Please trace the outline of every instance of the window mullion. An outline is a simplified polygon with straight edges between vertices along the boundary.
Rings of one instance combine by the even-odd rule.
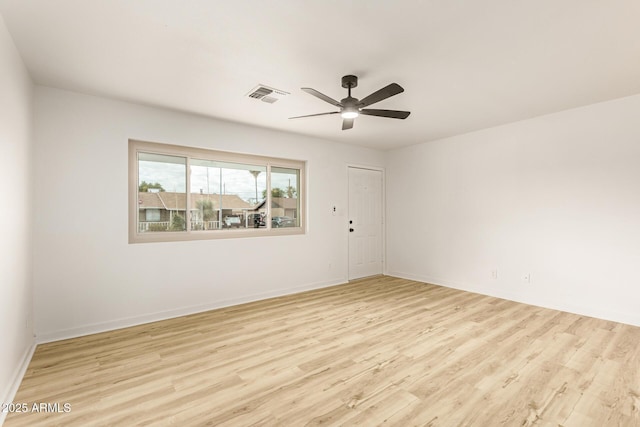
[[[272,214],[271,210],[272,202],[272,197],[271,174],[271,163],[267,163],[266,168],[266,198],[267,216],[266,225],[267,229],[272,229]]]
[[[191,232],[191,225],[192,223],[191,218],[191,208],[190,210],[191,202],[191,190],[190,192],[191,186],[191,158],[187,156],[186,159],[186,204],[185,211],[186,231],[187,233]]]

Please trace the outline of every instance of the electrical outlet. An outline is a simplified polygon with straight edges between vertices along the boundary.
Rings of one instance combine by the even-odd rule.
[[[492,271],[491,269],[491,277],[493,280],[497,280],[498,278],[498,271],[497,269],[493,269]]]
[[[529,273],[524,273],[522,277],[522,283],[525,284],[530,284],[531,282],[531,274]]]

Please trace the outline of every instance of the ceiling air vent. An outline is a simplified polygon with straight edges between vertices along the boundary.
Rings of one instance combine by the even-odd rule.
[[[268,103],[274,103],[281,98],[290,94],[284,91],[273,88],[263,85],[258,85],[247,94],[248,98],[258,99]]]

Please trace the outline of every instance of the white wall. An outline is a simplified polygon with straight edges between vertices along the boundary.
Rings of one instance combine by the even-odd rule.
[[[347,275],[347,236],[346,217],[330,215],[334,203],[344,215],[347,203],[347,163],[381,166],[385,162],[381,152],[305,137],[37,86],[35,122],[35,195],[37,207],[34,268],[36,333],[40,342],[128,325],[269,296],[345,282]],[[127,201],[128,138],[303,160],[307,160],[309,225],[307,235],[165,243],[128,244]]]
[[[634,96],[389,152],[387,165],[388,249],[388,269],[390,274],[553,308],[640,325],[640,96]],[[521,276],[531,273],[531,284],[524,284]],[[498,280],[491,278],[492,269],[498,269]]]
[[[31,178],[32,82],[0,15],[0,177],[2,201],[0,215],[0,402],[11,401],[33,348],[33,295],[31,275],[32,262],[31,249],[31,207],[32,193]],[[0,413],[0,425],[6,414]]]

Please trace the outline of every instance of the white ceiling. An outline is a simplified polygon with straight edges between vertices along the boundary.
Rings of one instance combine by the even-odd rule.
[[[0,0],[0,12],[35,82],[39,84],[127,100],[380,149],[390,149],[475,130],[597,102],[640,93],[640,0],[486,0],[482,1],[336,0]],[[299,90],[310,86],[338,100],[346,96],[339,79],[346,74],[356,74],[361,80],[352,94],[359,99],[394,81],[405,88],[405,92],[371,107],[412,111],[406,121],[365,116],[357,119],[353,130],[342,131],[340,115],[291,120],[287,117],[336,110],[332,106]],[[259,82],[292,93],[272,105],[244,96]]]

